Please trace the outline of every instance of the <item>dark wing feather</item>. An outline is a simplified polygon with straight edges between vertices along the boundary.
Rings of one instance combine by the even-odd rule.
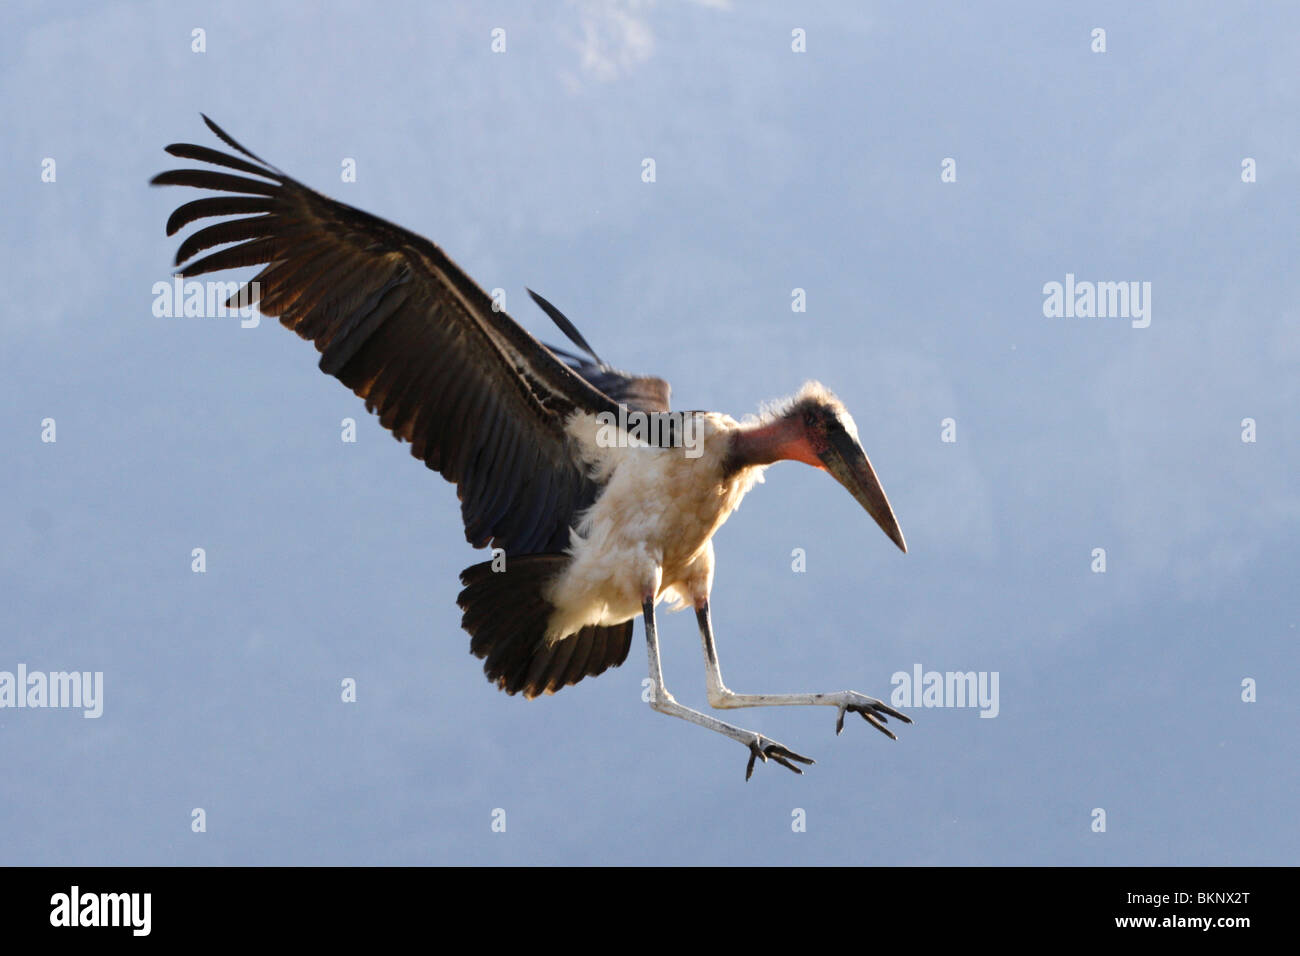
[[[242,290],[228,304],[252,302],[318,347],[321,368],[351,388],[398,439],[411,442],[414,454],[458,487],[468,540],[477,547],[490,543],[517,555],[565,548],[575,512],[591,503],[597,491],[575,454],[563,426],[574,411],[617,413],[617,402],[560,360],[502,312],[492,310],[492,300],[434,244],[391,223],[321,195],[261,161],[204,116],[207,126],[242,158],[201,146],[180,143],[166,148],[170,154],[235,170],[240,174],[204,169],[173,170],[154,177],[153,184],[194,186],[225,194],[184,203],[168,220],[168,235],[193,222],[215,216],[248,215],[203,226],[181,243],[177,265],[210,247],[236,242],[179,269],[185,277],[249,265],[262,265],[251,294]]]
[[[636,376],[613,368],[598,366],[580,359],[574,361],[566,360],[570,367],[593,386],[618,403],[625,404],[628,408],[648,412],[666,412],[670,410],[670,386],[664,379],[650,376]]]
[[[544,297],[529,289],[529,294],[543,311],[550,317],[570,341],[589,355],[590,360],[554,346],[547,346],[554,354],[594,387],[618,403],[627,405],[631,409],[649,412],[666,412],[670,410],[670,384],[658,377],[633,375],[612,367],[598,356],[570,320]]]

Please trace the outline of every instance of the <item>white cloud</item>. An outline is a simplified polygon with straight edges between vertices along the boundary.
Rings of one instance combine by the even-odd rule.
[[[572,42],[579,54],[579,66],[584,77],[600,82],[611,82],[631,72],[654,54],[655,38],[644,14],[652,4],[635,0],[581,0],[577,5],[579,12],[577,28],[578,35]]]

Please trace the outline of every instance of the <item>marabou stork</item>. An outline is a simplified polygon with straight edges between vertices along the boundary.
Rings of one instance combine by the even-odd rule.
[[[182,241],[174,262],[185,277],[257,265],[262,271],[226,304],[253,304],[317,346],[321,368],[352,389],[395,437],[411,443],[413,455],[457,486],[467,539],[475,547],[493,546],[496,558],[461,572],[462,623],[489,679],[508,694],[547,695],[626,660],[636,615],[644,617],[653,709],[720,732],[748,748],[747,780],[757,760],[775,762],[795,772],[813,761],[758,733],[737,727],[677,703],[663,684],[654,609],[664,598],[694,606],[703,643],[708,701],[715,708],[824,704],[837,709],[837,734],[851,711],[891,738],[886,718],[910,719],[876,699],[852,691],[778,695],[734,693],[723,684],[708,606],[714,566],[713,536],[769,464],[790,459],[827,471],[851,493],[899,549],[907,551],[902,533],[846,409],[827,389],[812,381],[776,410],[744,423],[714,412],[670,413],[668,384],[660,378],[627,374],[602,361],[560,311],[534,293],[533,298],[586,357],[544,346],[506,315],[438,246],[405,229],[317,193],[261,160],[204,116],[206,124],[236,155],[199,145],[175,144],[165,148],[173,156],[223,167],[173,170],[154,177],[152,184],[191,186],[220,193],[184,203],[167,220],[168,236],[198,220],[223,216]],[[670,423],[650,437],[628,423],[638,413]],[[682,441],[691,427],[697,432],[692,455]],[[194,262],[197,252],[226,245]]]

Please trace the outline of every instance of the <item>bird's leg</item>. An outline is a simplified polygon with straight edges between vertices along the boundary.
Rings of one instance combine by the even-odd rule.
[[[752,774],[756,759],[766,762],[769,758],[798,774],[803,773],[792,761],[812,765],[813,760],[798,754],[760,734],[739,728],[677,703],[665,687],[660,662],[654,614],[654,597],[644,598],[643,605],[650,679],[652,683],[650,706],[658,712],[686,720],[722,734],[747,746],[750,752],[746,773],[746,781]]]
[[[711,706],[720,710],[747,707],[816,705],[833,706],[838,709],[836,733],[842,732],[845,712],[857,712],[870,724],[892,739],[898,739],[885,725],[889,716],[906,723],[913,723],[908,717],[878,700],[853,691],[800,694],[737,694],[728,689],[723,682],[714,639],[709,608],[708,599],[696,599],[696,610],[706,661],[707,694]]]

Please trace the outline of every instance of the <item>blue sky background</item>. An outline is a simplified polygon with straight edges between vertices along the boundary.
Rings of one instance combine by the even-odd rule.
[[[104,713],[0,709],[0,862],[8,864],[572,863],[1051,864],[1294,864],[1298,859],[1297,620],[1300,314],[1294,277],[1300,172],[1300,12],[1291,4],[808,4],[650,3],[300,4],[6,4],[0,14],[0,96],[5,142],[0,430],[6,452],[0,499],[0,669],[104,671]],[[817,377],[851,408],[911,547],[901,556],[843,490],[812,468],[777,465],[718,536],[714,613],[726,682],[741,693],[852,689],[886,698],[900,669],[998,671],[1001,713],[921,708],[895,745],[856,720],[837,740],[828,709],[741,711],[737,720],[819,760],[801,779],[769,764],[746,785],[742,747],[642,705],[642,629],[624,667],[537,702],[505,697],[485,681],[454,607],[459,569],[483,558],[464,543],[454,491],[384,432],[349,391],[317,370],[314,350],[273,321],[154,318],[151,292],[177,249],[162,224],[192,190],[147,188],[171,141],[216,145],[198,112],[312,187],[430,236],[531,330],[556,337],[523,293],[527,284],[559,304],[613,363],[670,379],[676,406],[745,414]],[[1152,282],[1152,323],[1043,317],[1043,284],[1065,278]],[[668,686],[682,702],[704,707],[702,659],[690,614],[659,618]],[[358,418],[358,443],[341,443],[339,422]],[[339,701],[344,677],[358,680],[358,703]],[[358,181],[340,183],[342,158],[356,158]],[[190,572],[193,547],[207,549],[207,573]],[[807,289],[807,313],[791,313],[792,288]],[[1107,29],[1107,53],[1090,51],[1092,28]],[[939,182],[944,157],[957,160],[957,183]],[[506,29],[507,53],[490,52],[492,28]],[[1106,574],[1089,570],[1094,547],[1107,549]],[[1257,160],[1258,182],[1241,182],[1242,158]],[[207,53],[191,53],[192,28],[206,29]],[[640,181],[642,158],[656,159],[657,183]],[[791,572],[791,549],[806,549],[807,573]],[[1258,702],[1241,702],[1242,679],[1258,681]],[[1257,420],[1258,442],[1240,441],[1244,417]],[[43,158],[57,160],[57,182],[40,182]],[[790,51],[794,27],[807,30],[807,53]],[[207,832],[191,833],[192,808],[206,810]],[[940,420],[952,417],[958,441],[940,442]],[[57,420],[57,443],[39,439],[45,417]]]

